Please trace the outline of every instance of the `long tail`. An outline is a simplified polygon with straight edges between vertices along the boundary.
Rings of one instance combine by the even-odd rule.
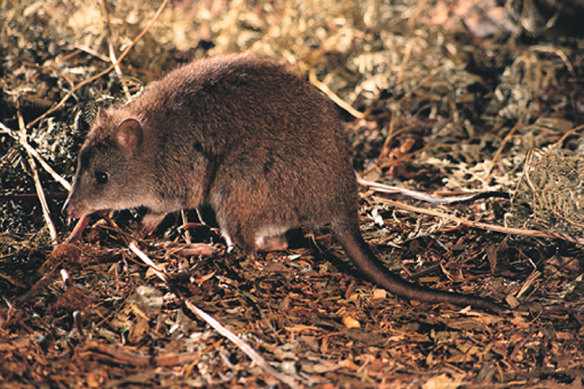
[[[355,265],[366,278],[394,294],[402,298],[419,300],[425,302],[435,303],[444,302],[460,306],[470,306],[484,310],[499,313],[505,311],[502,307],[494,303],[481,298],[432,289],[424,287],[408,282],[386,269],[383,265],[377,258],[368,245],[363,239],[358,226],[356,223],[339,223],[332,226],[333,231],[346,252],[353,261]]]

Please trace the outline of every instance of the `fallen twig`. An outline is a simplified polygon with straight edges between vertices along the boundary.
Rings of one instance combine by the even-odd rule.
[[[562,147],[563,141],[569,137],[573,135],[584,128],[584,125],[580,125],[578,126],[573,128],[567,132],[555,143],[551,146],[554,148]]]
[[[300,388],[300,385],[290,376],[284,373],[278,371],[274,368],[256,351],[253,348],[207,313],[194,305],[169,283],[166,276],[148,256],[136,246],[135,242],[131,242],[129,245],[130,250],[135,254],[146,264],[151,268],[154,272],[184,304],[187,309],[196,315],[207,323],[223,336],[229,340],[242,350],[253,362],[269,374],[292,388]]]
[[[480,222],[476,222],[439,211],[430,209],[413,206],[381,197],[373,196],[374,200],[381,203],[397,208],[412,212],[415,212],[443,218],[454,221],[460,224],[475,228],[515,235],[528,236],[540,238],[559,239],[578,244],[584,245],[584,238],[577,238],[558,233],[541,231],[528,229],[514,228],[495,225]]]
[[[51,175],[55,180],[64,187],[67,191],[71,191],[71,186],[68,181],[59,175],[38,153],[26,140],[26,135],[21,133],[16,133],[1,122],[0,123],[0,132],[6,133],[14,139],[30,154],[37,160],[47,173]]]
[[[34,193],[25,193],[3,194],[0,193],[0,201],[12,201],[10,200],[19,201],[29,201],[36,200],[38,194]],[[56,193],[51,193],[46,196],[50,199],[54,199],[61,200],[66,199],[68,194],[64,192],[58,192]]]
[[[35,184],[35,187],[45,221],[51,237],[51,241],[53,245],[57,245],[57,232],[50,215],[50,211],[48,205],[36,166],[32,153],[27,148],[26,152],[29,165],[33,174],[33,180]],[[19,126],[19,140],[21,143],[26,143],[25,136],[26,138],[26,132],[23,118],[19,108],[19,102],[17,98],[15,98],[17,109],[16,113]]]
[[[343,109],[356,118],[360,118],[364,117],[364,113],[361,112],[352,107],[351,105],[343,100],[336,94],[324,83],[319,80],[316,76],[315,72],[311,69],[309,73],[309,81],[325,94],[336,104]]]
[[[488,169],[486,183],[489,184],[493,177],[493,171],[495,166],[498,162],[498,160],[501,154],[503,149],[520,126],[522,122],[521,117],[506,135],[502,141],[499,147],[495,153],[491,161],[490,165]]]
[[[475,200],[483,198],[494,197],[501,197],[508,198],[510,197],[507,192],[499,191],[486,191],[457,196],[439,197],[434,196],[424,193],[411,190],[369,181],[364,179],[358,174],[356,174],[357,178],[357,182],[361,185],[366,186],[377,192],[390,194],[397,193],[408,197],[438,205],[445,204],[451,204],[455,203]]]
[[[101,0],[100,5],[104,20],[107,39],[108,50],[109,54],[110,61],[114,66],[115,71],[117,75],[121,82],[121,85],[125,95],[126,99],[130,99],[131,95],[126,84],[122,81],[123,77],[123,74],[121,70],[119,61],[116,57],[115,51],[112,42],[112,38],[111,33],[112,31],[109,16],[105,2],[105,0]]]
[[[58,103],[54,105],[44,113],[27,125],[28,129],[50,114],[61,108],[70,97],[78,90],[82,87],[90,83],[108,73],[116,67],[125,57],[136,43],[143,37],[160,15],[167,4],[169,0],[164,0],[153,17],[148,24],[132,41],[120,55],[117,59],[118,60],[101,72],[92,77],[81,82],[73,87]]]

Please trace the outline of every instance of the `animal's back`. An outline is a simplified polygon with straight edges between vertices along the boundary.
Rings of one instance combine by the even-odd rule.
[[[193,62],[169,74],[155,90],[167,92],[173,104],[166,106],[184,120],[179,129],[189,134],[180,134],[179,142],[188,146],[196,141],[212,160],[207,201],[215,208],[219,221],[229,225],[229,233],[239,245],[249,247],[258,231],[273,226],[292,227],[330,223],[335,214],[356,216],[357,208],[356,183],[348,155],[344,132],[336,111],[328,99],[307,82],[278,64],[251,56],[226,56]],[[140,104],[147,104],[150,97],[146,96]]]

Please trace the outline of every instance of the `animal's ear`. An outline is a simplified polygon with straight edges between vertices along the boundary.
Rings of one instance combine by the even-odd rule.
[[[140,146],[143,140],[143,130],[142,126],[139,121],[133,118],[129,118],[122,121],[118,126],[114,134],[114,138],[118,146],[123,150],[127,152],[132,153]]]

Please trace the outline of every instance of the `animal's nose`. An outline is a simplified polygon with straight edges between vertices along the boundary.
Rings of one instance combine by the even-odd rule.
[[[69,196],[66,201],[62,208],[61,213],[65,216],[69,218],[77,218],[79,217],[78,213],[78,206],[76,206],[76,202],[71,201],[71,196]]]

